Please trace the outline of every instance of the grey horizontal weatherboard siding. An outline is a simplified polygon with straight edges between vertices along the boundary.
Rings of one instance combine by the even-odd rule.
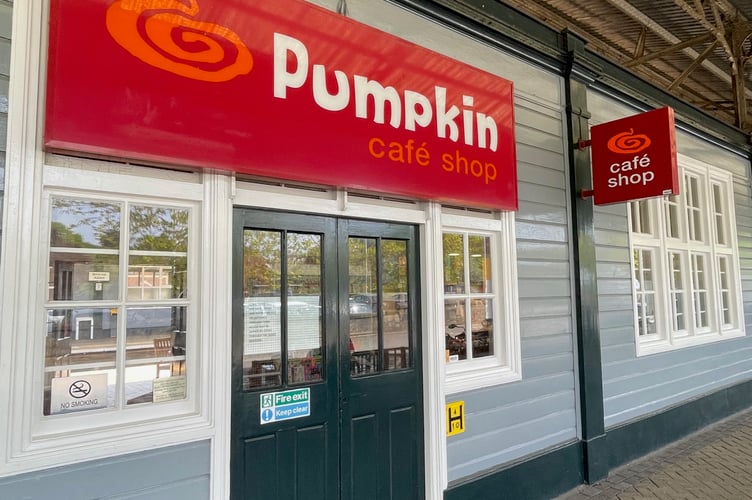
[[[522,360],[522,381],[447,396],[447,401],[464,400],[466,416],[466,433],[448,438],[448,476],[451,481],[575,439],[577,435],[573,339],[572,294],[570,248],[570,234],[564,133],[561,104],[536,98],[535,102],[516,96],[515,105],[519,210],[516,215],[517,262]],[[560,80],[548,75],[546,83],[554,87]],[[532,84],[528,82],[515,82],[517,89]]]
[[[750,336],[645,356],[637,357],[631,285],[632,281],[626,203],[595,208],[595,234],[599,300],[599,317],[602,353],[605,421],[606,428],[659,411],[729,385],[752,378],[752,340]],[[752,327],[752,208],[748,161],[728,151],[682,132],[677,132],[678,153],[734,172],[735,205],[746,329],[748,333]],[[638,113],[600,94],[588,95],[588,107],[593,116],[593,123],[599,123]]]
[[[209,472],[210,468],[210,445],[208,441],[194,443],[81,463],[73,465],[13,476],[0,479],[0,498],[18,500],[53,500],[70,499],[83,500],[106,499],[160,499],[205,500],[210,498]]]

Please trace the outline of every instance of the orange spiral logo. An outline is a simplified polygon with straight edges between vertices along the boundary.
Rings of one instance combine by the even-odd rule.
[[[615,153],[626,154],[632,154],[640,152],[650,146],[651,142],[650,138],[643,134],[633,135],[633,129],[630,129],[629,132],[622,132],[612,137],[607,144],[608,149]]]
[[[106,27],[113,39],[135,57],[152,66],[192,79],[211,82],[223,82],[250,72],[253,66],[252,55],[235,32],[223,26],[191,19],[199,12],[197,0],[188,0],[190,7],[177,0],[118,0],[108,8],[106,16]]]

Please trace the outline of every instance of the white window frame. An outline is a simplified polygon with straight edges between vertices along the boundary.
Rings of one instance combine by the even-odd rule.
[[[680,194],[676,197],[667,197],[631,202],[628,212],[632,288],[636,351],[638,356],[664,352],[745,335],[741,297],[740,270],[735,225],[733,175],[714,166],[680,155],[679,174]],[[638,280],[635,274],[635,253],[648,250],[653,254],[654,314],[656,333],[640,335],[640,328]],[[677,224],[668,224],[667,215],[670,211],[678,217]],[[646,218],[649,222],[645,232],[633,232],[634,228],[640,229]],[[714,189],[718,190],[721,206],[717,207]],[[683,323],[679,323],[677,308],[682,310]],[[705,314],[701,314],[697,304],[704,303]],[[726,264],[725,274],[721,272],[721,258]],[[696,182],[699,190],[690,189],[690,182]],[[700,259],[704,263],[701,270],[697,265]],[[721,218],[724,227],[716,227]],[[671,290],[682,290],[678,294]]]
[[[489,236],[491,243],[492,288],[490,293],[480,295],[493,299],[493,340],[494,352],[492,356],[445,363],[445,390],[447,395],[521,380],[521,345],[519,323],[519,303],[516,264],[516,244],[513,212],[477,213],[458,213],[459,209],[443,208],[441,215],[441,239],[444,233],[461,233],[467,235]],[[444,310],[444,298],[455,298],[452,294],[444,295],[443,276],[441,272],[438,282],[441,287],[436,296],[441,302],[439,323],[442,335],[445,325]],[[440,239],[434,244],[441,256],[444,241]],[[467,297],[477,295],[468,293],[460,296]],[[442,343],[445,336],[441,335]]]
[[[202,174],[167,171],[88,160],[53,156],[42,167],[39,215],[34,227],[36,252],[28,262],[40,271],[31,294],[35,299],[29,304],[25,334],[19,344],[27,361],[21,365],[25,378],[16,374],[13,388],[27,395],[10,412],[10,426],[15,430],[10,434],[7,470],[25,471],[164,446],[212,438],[212,414],[207,389],[214,379],[209,370],[212,339],[201,332],[214,330],[206,327],[211,315],[203,315],[202,308],[205,288],[214,264],[209,262],[213,245],[207,245],[202,236],[206,231],[205,196],[206,186]],[[48,301],[49,238],[51,198],[62,197],[96,201],[128,201],[135,204],[189,209],[191,213],[188,244],[189,302],[186,321],[190,330],[186,340],[186,398],[168,402],[143,404],[44,416],[43,409],[46,321],[46,312],[53,303]],[[127,266],[121,241],[121,275]],[[117,302],[138,306],[121,296]],[[73,307],[74,303],[56,301],[63,307]],[[121,362],[117,370],[124,370],[126,363]],[[124,339],[125,331],[121,329],[118,337]]]

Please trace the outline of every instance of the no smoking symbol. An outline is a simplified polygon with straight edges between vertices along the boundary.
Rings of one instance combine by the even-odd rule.
[[[69,388],[69,393],[73,398],[79,399],[87,396],[91,391],[91,385],[87,381],[83,380],[79,380],[72,383]]]

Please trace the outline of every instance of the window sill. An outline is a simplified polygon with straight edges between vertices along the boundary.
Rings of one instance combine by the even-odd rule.
[[[447,395],[509,383],[521,380],[522,376],[520,370],[512,370],[509,366],[477,366],[460,371],[446,374],[445,383],[445,392]]]
[[[719,333],[704,333],[693,336],[685,336],[675,339],[671,342],[664,340],[648,342],[640,342],[638,339],[636,353],[637,357],[673,351],[685,348],[713,343],[740,337],[745,335],[744,329],[735,329],[733,330],[725,330]]]
[[[72,464],[90,460],[143,451],[157,447],[182,444],[213,438],[213,427],[205,416],[193,414],[149,421],[135,422],[96,429],[64,429],[60,426],[56,426],[59,432],[33,436],[30,442],[14,442],[6,462],[0,466],[0,475],[19,473]]]

